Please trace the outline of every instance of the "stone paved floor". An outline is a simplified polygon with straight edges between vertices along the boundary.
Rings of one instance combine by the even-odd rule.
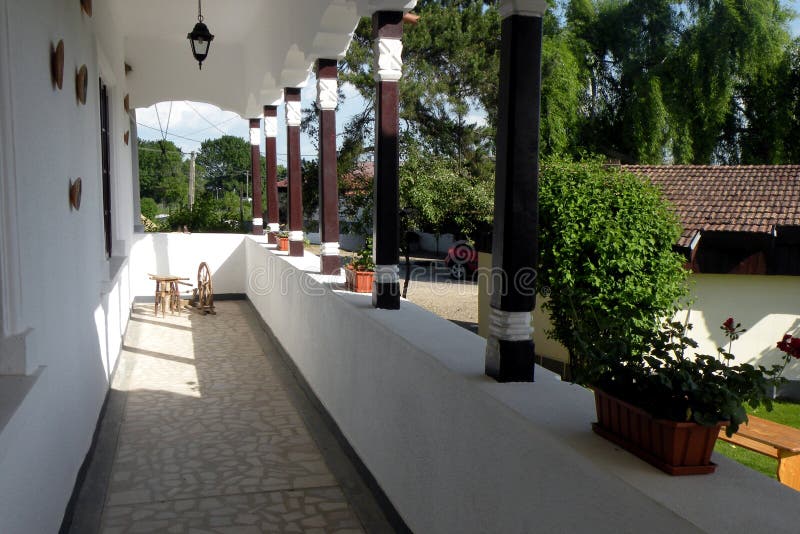
[[[217,315],[205,316],[192,311],[163,318],[154,316],[152,304],[136,305],[128,328],[123,355],[113,389],[125,392],[124,410],[118,432],[115,452],[106,488],[100,531],[108,534],[141,532],[246,534],[265,532],[348,533],[392,530],[375,519],[375,507],[365,512],[352,506],[342,489],[357,486],[350,481],[338,482],[304,420],[303,407],[298,409],[297,384],[287,384],[288,373],[278,357],[270,354],[268,338],[259,330],[248,302],[230,301],[217,303]]]

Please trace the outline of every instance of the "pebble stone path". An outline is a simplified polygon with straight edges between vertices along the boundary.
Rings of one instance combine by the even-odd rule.
[[[152,304],[135,304],[128,329],[120,367],[127,370],[116,374],[114,388],[125,391],[126,401],[99,531],[108,534],[145,532],[246,534],[267,532],[352,533],[365,531],[295,406],[284,381],[264,351],[263,332],[254,332],[254,314],[247,301],[218,302],[216,315],[205,316],[193,311],[155,318]]]

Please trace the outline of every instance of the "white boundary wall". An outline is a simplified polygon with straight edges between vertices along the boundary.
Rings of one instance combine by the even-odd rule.
[[[206,262],[212,275],[213,290],[215,294],[245,294],[246,273],[244,244],[245,234],[222,234],[146,233],[136,235],[131,253],[131,291],[134,296],[154,297],[155,283],[149,279],[148,274],[169,274],[189,278],[187,282],[196,288],[198,268],[201,262]],[[191,292],[192,288],[181,285],[181,292]]]
[[[535,384],[499,384],[484,376],[484,339],[405,301],[400,311],[373,310],[369,296],[337,291],[330,282],[342,280],[316,275],[317,257],[289,258],[248,237],[246,244],[248,272],[248,297],[410,528],[416,532],[665,532],[797,532],[790,512],[800,504],[800,494],[723,457],[713,458],[720,465],[715,475],[671,478],[592,433],[589,424],[595,419],[593,397],[587,390],[562,382],[548,371],[537,367]]]

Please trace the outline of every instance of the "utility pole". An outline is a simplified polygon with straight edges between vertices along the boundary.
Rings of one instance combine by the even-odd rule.
[[[189,185],[188,198],[189,209],[192,210],[195,198],[195,160],[196,154],[193,150],[190,154],[189,181]]]

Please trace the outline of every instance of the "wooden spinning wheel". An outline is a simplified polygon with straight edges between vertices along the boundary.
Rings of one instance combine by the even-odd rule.
[[[213,299],[213,288],[211,274],[208,266],[204,261],[199,265],[197,279],[197,287],[195,290],[195,299],[197,308],[205,313],[210,313],[215,314]]]

